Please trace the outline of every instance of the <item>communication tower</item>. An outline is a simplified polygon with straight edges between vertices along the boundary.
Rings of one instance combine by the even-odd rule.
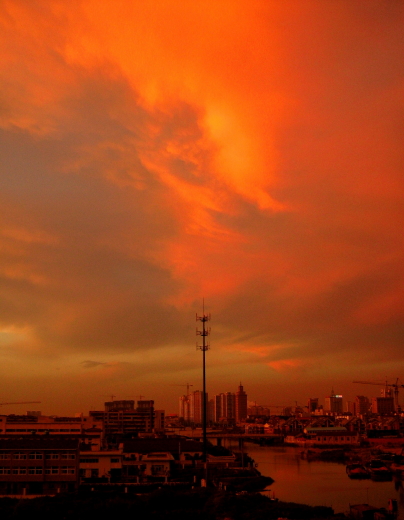
[[[211,318],[210,314],[205,314],[204,307],[204,300],[203,303],[203,312],[201,316],[196,315],[196,321],[202,321],[202,330],[196,329],[196,335],[202,337],[202,346],[197,341],[197,350],[202,350],[203,368],[203,392],[202,415],[203,443],[203,459],[205,463],[207,460],[207,438],[206,434],[207,420],[207,409],[206,386],[206,352],[211,347],[207,341],[207,337],[210,333],[210,328],[207,328],[206,324]]]

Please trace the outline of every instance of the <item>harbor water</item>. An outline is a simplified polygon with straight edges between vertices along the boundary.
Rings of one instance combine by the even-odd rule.
[[[262,475],[271,477],[275,481],[265,492],[271,496],[283,501],[300,503],[314,506],[319,505],[332,507],[335,513],[344,513],[348,511],[350,505],[367,503],[373,506],[387,508],[389,499],[396,499],[398,504],[399,519],[404,520],[404,496],[403,481],[393,477],[393,481],[381,482],[376,482],[369,479],[363,480],[352,480],[347,477],[345,465],[336,462],[310,461],[301,457],[302,448],[286,447],[262,447],[252,443],[245,443],[245,451],[255,460]],[[235,443],[227,446],[235,451],[240,450]]]

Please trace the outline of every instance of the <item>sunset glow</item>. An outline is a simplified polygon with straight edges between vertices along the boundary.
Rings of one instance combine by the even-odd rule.
[[[195,313],[201,313],[202,298],[212,318],[211,349],[208,354],[208,393],[234,391],[241,380],[250,399],[258,402],[301,401],[327,395],[332,387],[345,397],[365,392],[351,381],[404,377],[402,352],[404,303],[403,214],[404,4],[400,1],[267,0],[206,2],[102,0],[43,1],[4,0],[0,7],[1,98],[0,343],[2,390],[1,401],[40,400],[44,413],[74,413],[100,407],[109,393],[123,399],[142,394],[168,412],[177,412],[178,385],[190,381],[196,390],[201,387],[200,356],[195,348]]]

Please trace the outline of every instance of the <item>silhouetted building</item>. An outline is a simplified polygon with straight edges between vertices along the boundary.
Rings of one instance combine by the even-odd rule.
[[[157,431],[163,431],[165,427],[165,411],[163,410],[154,410],[154,430]]]
[[[310,414],[315,413],[318,407],[318,403],[319,399],[317,398],[309,398],[308,401],[308,413]]]
[[[105,411],[89,411],[90,417],[103,421],[104,433],[108,441],[117,440],[126,435],[132,435],[136,436],[140,433],[152,433],[155,427],[155,421],[154,400],[141,400],[137,402],[137,407],[134,409],[134,401],[116,401],[118,404],[114,406],[115,401],[105,403]]]
[[[235,421],[236,403],[236,397],[234,393],[230,392],[225,393],[221,394],[221,398],[222,418],[228,421]]]
[[[214,418],[214,422],[218,424],[222,416],[222,411],[221,394],[218,394],[214,396],[213,400]]]
[[[215,395],[214,400],[214,418],[215,422],[228,423],[235,423],[236,417],[236,394],[230,392],[226,392]]]
[[[190,422],[190,396],[186,395],[184,395],[179,398],[179,418],[181,418],[184,420],[185,424],[189,424]]]
[[[343,400],[342,395],[336,395],[332,389],[331,394],[331,395],[325,398],[325,403],[324,410],[327,412],[336,413],[334,414],[342,413],[343,411]]]
[[[395,409],[394,404],[394,397],[372,397],[372,403],[371,407],[372,413],[384,415],[387,414],[393,414]]]
[[[198,390],[190,393],[190,422],[196,424],[202,424],[203,412],[203,392]],[[206,400],[208,400],[208,395],[206,392]]]
[[[236,393],[235,402],[235,410],[236,422],[239,423],[244,422],[247,417],[247,395],[243,388],[241,381]]]
[[[356,405],[356,414],[359,415],[365,415],[369,413],[370,409],[370,402],[367,396],[356,396],[356,401],[355,399]]]

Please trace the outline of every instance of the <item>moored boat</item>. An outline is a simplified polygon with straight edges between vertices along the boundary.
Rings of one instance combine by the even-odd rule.
[[[347,517],[354,520],[396,520],[398,513],[397,504],[397,500],[393,499],[389,499],[388,508],[379,508],[366,504],[350,505],[350,510],[346,514]]]
[[[383,461],[378,459],[373,459],[367,464],[367,468],[370,474],[370,478],[373,480],[384,481],[388,480],[392,480],[392,471],[389,469],[387,467]]]
[[[357,463],[353,463],[346,466],[346,471],[349,478],[354,479],[365,479],[370,478],[370,474],[366,468],[361,464]]]

